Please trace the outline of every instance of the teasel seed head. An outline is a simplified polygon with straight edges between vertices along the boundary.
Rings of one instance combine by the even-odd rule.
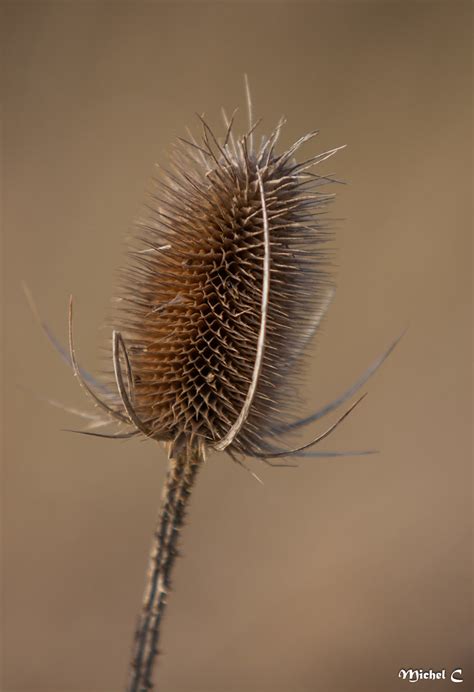
[[[330,181],[310,169],[336,152],[336,148],[298,164],[294,157],[298,148],[318,134],[314,131],[302,137],[284,153],[274,151],[282,123],[256,147],[254,143],[256,125],[236,140],[233,135],[233,118],[229,121],[223,140],[219,141],[201,116],[202,140],[180,139],[173,149],[168,170],[161,170],[147,206],[147,218],[140,223],[129,253],[129,262],[121,274],[118,305],[115,316],[115,362],[127,353],[130,373],[129,401],[140,430],[150,437],[169,440],[201,438],[207,446],[246,454],[262,450],[261,443],[273,429],[284,424],[295,407],[294,388],[302,369],[301,359],[335,289],[329,269],[330,252],[327,245],[331,235],[323,215],[333,196],[320,189]]]
[[[167,169],[160,169],[146,205],[146,217],[137,225],[128,250],[128,263],[121,272],[113,317],[112,357],[115,382],[98,393],[97,384],[77,364],[72,333],[72,304],[70,310],[70,353],[75,373],[96,403],[117,422],[133,427],[130,431],[101,436],[119,438],[141,435],[170,444],[172,454],[184,445],[226,451],[236,460],[235,454],[263,458],[309,455],[303,451],[329,435],[363,397],[359,399],[325,431],[309,443],[295,449],[279,448],[274,440],[331,412],[355,393],[393,350],[396,341],[349,390],[319,411],[304,419],[291,421],[304,371],[305,353],[334,295],[330,223],[325,215],[334,194],[325,190],[334,179],[314,172],[314,167],[334,155],[341,146],[300,161],[296,158],[301,146],[317,136],[316,130],[301,137],[283,153],[277,153],[277,142],[283,121],[255,146],[256,130],[260,122],[253,123],[249,107],[250,129],[241,136],[234,136],[234,114],[229,121],[224,114],[224,137],[218,139],[202,116],[198,116],[203,134],[198,142],[192,135],[175,143]],[[312,452],[310,456],[330,456],[368,452]]]

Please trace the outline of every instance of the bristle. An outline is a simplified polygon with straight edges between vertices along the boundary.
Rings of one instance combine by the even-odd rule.
[[[117,333],[114,359],[116,379],[124,406],[123,414],[145,435],[159,439],[200,438],[209,447],[244,453],[247,449],[263,450],[262,441],[287,422],[296,404],[292,393],[301,373],[301,356],[335,292],[328,266],[332,255],[326,246],[331,234],[321,216],[332,197],[317,189],[328,180],[309,173],[308,168],[336,152],[336,148],[298,164],[294,158],[298,148],[318,134],[314,131],[302,137],[286,151],[277,155],[275,147],[281,124],[254,149],[253,136],[256,124],[249,122],[249,131],[237,139],[233,133],[234,115],[226,123],[223,140],[219,140],[201,115],[202,139],[179,139],[172,153],[169,168],[159,172],[147,206],[147,217],[139,224],[121,278],[113,326]],[[129,361],[129,386],[124,384],[119,363]]]

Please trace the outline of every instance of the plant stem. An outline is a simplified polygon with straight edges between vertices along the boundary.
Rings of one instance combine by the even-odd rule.
[[[177,546],[180,532],[191,493],[199,468],[204,458],[201,446],[185,445],[180,451],[170,454],[168,472],[162,495],[161,507],[151,549],[146,579],[145,591],[134,642],[127,692],[147,692],[153,688],[152,675],[157,656],[161,622],[166,605],[172,569],[178,553]]]

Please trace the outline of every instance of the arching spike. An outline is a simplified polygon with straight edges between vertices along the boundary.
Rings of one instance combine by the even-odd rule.
[[[31,312],[47,339],[66,364],[70,367],[72,367],[71,359],[68,351],[59,341],[47,323],[42,317],[35,302],[32,294],[26,282],[21,282],[22,289]],[[100,382],[84,369],[79,367],[80,374],[84,380],[97,389],[101,390],[106,396],[113,397],[113,393],[109,391],[107,387]]]
[[[222,107],[222,115],[227,129],[226,130],[223,146],[224,150],[228,146],[229,138],[233,146],[235,156],[236,154],[235,146],[235,142],[233,139],[233,134],[232,130],[235,117],[238,110],[239,109],[235,108],[231,115],[230,120],[227,117],[226,111]]]
[[[254,455],[264,459],[287,456],[292,456],[293,454],[307,449],[321,441],[331,434],[365,397],[368,394],[364,394],[343,413],[329,428],[310,442],[300,447],[293,449],[281,451],[273,453],[257,453]]]
[[[303,144],[317,136],[319,134],[319,130],[315,130],[308,133],[301,137],[286,151],[279,157],[280,164],[290,159],[293,155]],[[337,149],[331,150],[331,155],[337,151],[344,147],[338,147]],[[320,157],[324,156],[330,152],[324,152],[323,154],[319,154]]]
[[[265,168],[268,166],[275,146],[278,141],[282,127],[287,123],[286,118],[282,115],[279,120],[279,122],[262,147],[259,156],[259,164],[261,164],[263,159],[264,154],[266,151],[266,159],[264,167]]]
[[[189,128],[186,128],[191,141],[190,144],[196,148],[199,152],[203,166],[209,171],[211,168],[208,159],[205,157],[210,157],[212,158],[211,154],[207,151],[203,149],[197,144],[196,140],[193,135]]]
[[[292,456],[300,458],[330,458],[343,457],[366,456],[370,455],[379,454],[381,450],[373,449],[369,449],[367,450],[354,450],[314,452],[308,452],[304,451],[295,453]]]
[[[334,451],[330,450],[318,451],[305,451],[293,452],[290,456],[297,458],[305,458],[309,459],[314,458],[331,458],[342,457],[365,456],[379,453],[380,450],[372,449],[366,450],[352,450]],[[270,445],[266,442],[259,440],[258,447],[251,446],[241,447],[241,451],[244,456],[251,458],[263,458],[265,454],[282,453],[286,450]]]
[[[253,134],[257,128],[261,123],[263,120],[263,118],[260,118],[255,121],[250,129],[245,133],[244,138],[249,139],[250,139]],[[249,153],[252,153],[252,149],[249,149]]]
[[[269,461],[268,457],[262,456],[261,460],[268,465],[275,468],[298,468],[298,464],[288,463],[277,463]]]
[[[253,109],[251,96],[248,76],[245,72],[244,77],[247,103],[248,115],[249,137],[250,153],[253,153]]]
[[[125,345],[120,333],[114,330],[113,333],[113,363],[115,376],[118,389],[124,406],[131,421],[136,427],[140,431],[148,437],[152,437],[152,436],[138,416],[133,408],[124,384],[120,360],[120,349],[124,354],[127,362],[128,356]]]
[[[213,150],[209,141],[208,134],[209,132],[212,137],[212,131],[208,125],[204,118],[204,114],[200,115],[197,111],[195,114],[200,121],[202,126],[202,136],[205,143],[208,149],[209,153],[212,158],[218,169],[223,168],[221,163],[216,156]]]
[[[214,133],[205,120],[200,116],[198,116],[206,132],[209,134],[213,141],[215,146],[219,152],[223,157],[229,166],[231,167],[231,162],[228,157],[225,150],[219,143]],[[213,157],[216,162],[220,165],[220,163]],[[212,151],[210,145],[208,150]],[[206,138],[206,144],[208,141]]]
[[[232,151],[236,160],[238,155],[237,147],[232,127],[233,127],[233,119],[236,113],[237,113],[237,109],[235,109],[231,117],[231,120],[229,121],[227,114],[223,107],[221,110],[224,122],[226,126],[227,130],[226,136],[227,146],[229,142],[229,140],[232,147]]]
[[[122,338],[120,336],[122,347],[123,345],[123,353],[125,360],[127,374],[128,392],[129,401],[133,402],[134,394],[134,379],[130,360],[129,355]]]
[[[140,434],[140,430],[136,430],[126,433],[121,433],[113,434],[99,433],[91,431],[71,429],[63,429],[64,432],[68,432],[107,439],[129,439],[134,437]]]
[[[22,390],[34,397],[39,401],[46,403],[54,407],[76,416],[78,416],[88,421],[88,429],[110,425],[110,420],[108,419],[100,418],[98,415],[68,406],[57,400],[41,395],[22,385],[18,384],[17,386]]]
[[[181,137],[178,137],[177,139],[188,146],[191,146],[202,154],[208,156],[212,158],[210,153],[206,150],[201,147],[194,142],[193,142]],[[159,164],[154,164],[157,165]]]
[[[325,292],[325,296],[315,314],[312,321],[307,329],[301,344],[301,351],[295,353],[293,360],[290,360],[288,364],[290,365],[297,359],[307,346],[311,340],[325,316],[334,298],[336,290],[334,286],[330,286]]]
[[[315,422],[330,413],[344,403],[358,391],[380,367],[396,347],[408,329],[405,329],[391,344],[387,350],[373,362],[358,380],[349,388],[338,397],[311,415],[288,424],[273,428],[270,434],[273,436],[279,436]]]
[[[291,456],[297,458],[304,458],[309,459],[316,458],[320,459],[329,458],[350,457],[371,455],[379,453],[379,450],[371,449],[367,450],[329,451],[309,451],[311,452],[303,451],[295,452],[291,453]],[[277,453],[283,456],[286,454],[285,450],[274,448],[269,448],[269,453]],[[255,455],[251,453],[245,456],[255,457]]]
[[[333,156],[339,151],[345,148],[348,145],[342,145],[321,153],[312,158],[300,165],[298,163],[294,168],[295,172],[297,170],[300,174],[310,168],[323,162],[327,160]],[[336,182],[332,180],[327,178],[333,182]],[[343,181],[336,181],[341,182]]]
[[[69,339],[69,350],[70,358],[75,376],[76,376],[81,386],[101,408],[118,420],[122,422],[129,423],[128,419],[122,414],[120,412],[113,409],[99,397],[89,384],[83,378],[78,364],[76,359],[73,335],[73,299],[70,295],[68,317]]]
[[[251,383],[243,406],[237,419],[228,432],[220,441],[214,444],[215,449],[221,451],[227,448],[233,441],[247,419],[249,412],[256,390],[262,364],[265,345],[268,304],[270,285],[270,245],[269,228],[265,196],[260,170],[257,167],[257,175],[260,191],[263,220],[264,246],[263,281],[261,303],[261,315],[260,328],[257,345],[257,350]]]
[[[264,483],[262,479],[255,473],[250,469],[235,455],[233,453],[230,449],[227,449],[226,452],[231,458],[232,460],[240,466],[247,472],[256,480],[261,484],[264,485]]]

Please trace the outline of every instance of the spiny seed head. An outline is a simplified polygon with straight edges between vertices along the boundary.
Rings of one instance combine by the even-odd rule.
[[[218,139],[201,117],[202,141],[179,140],[174,148],[168,169],[160,171],[147,207],[147,217],[139,225],[129,253],[129,261],[121,276],[114,325],[120,338],[116,342],[115,357],[128,412],[122,413],[150,437],[176,441],[200,440],[205,446],[252,455],[265,450],[264,440],[284,423],[295,406],[295,383],[301,375],[301,358],[332,296],[334,286],[329,273],[328,227],[321,217],[332,196],[319,190],[331,180],[310,170],[337,150],[323,153],[297,164],[295,151],[317,133],[312,131],[280,155],[275,149],[281,124],[255,148],[253,129],[234,139],[232,118],[222,139]],[[128,371],[128,385],[121,371],[122,366]]]

